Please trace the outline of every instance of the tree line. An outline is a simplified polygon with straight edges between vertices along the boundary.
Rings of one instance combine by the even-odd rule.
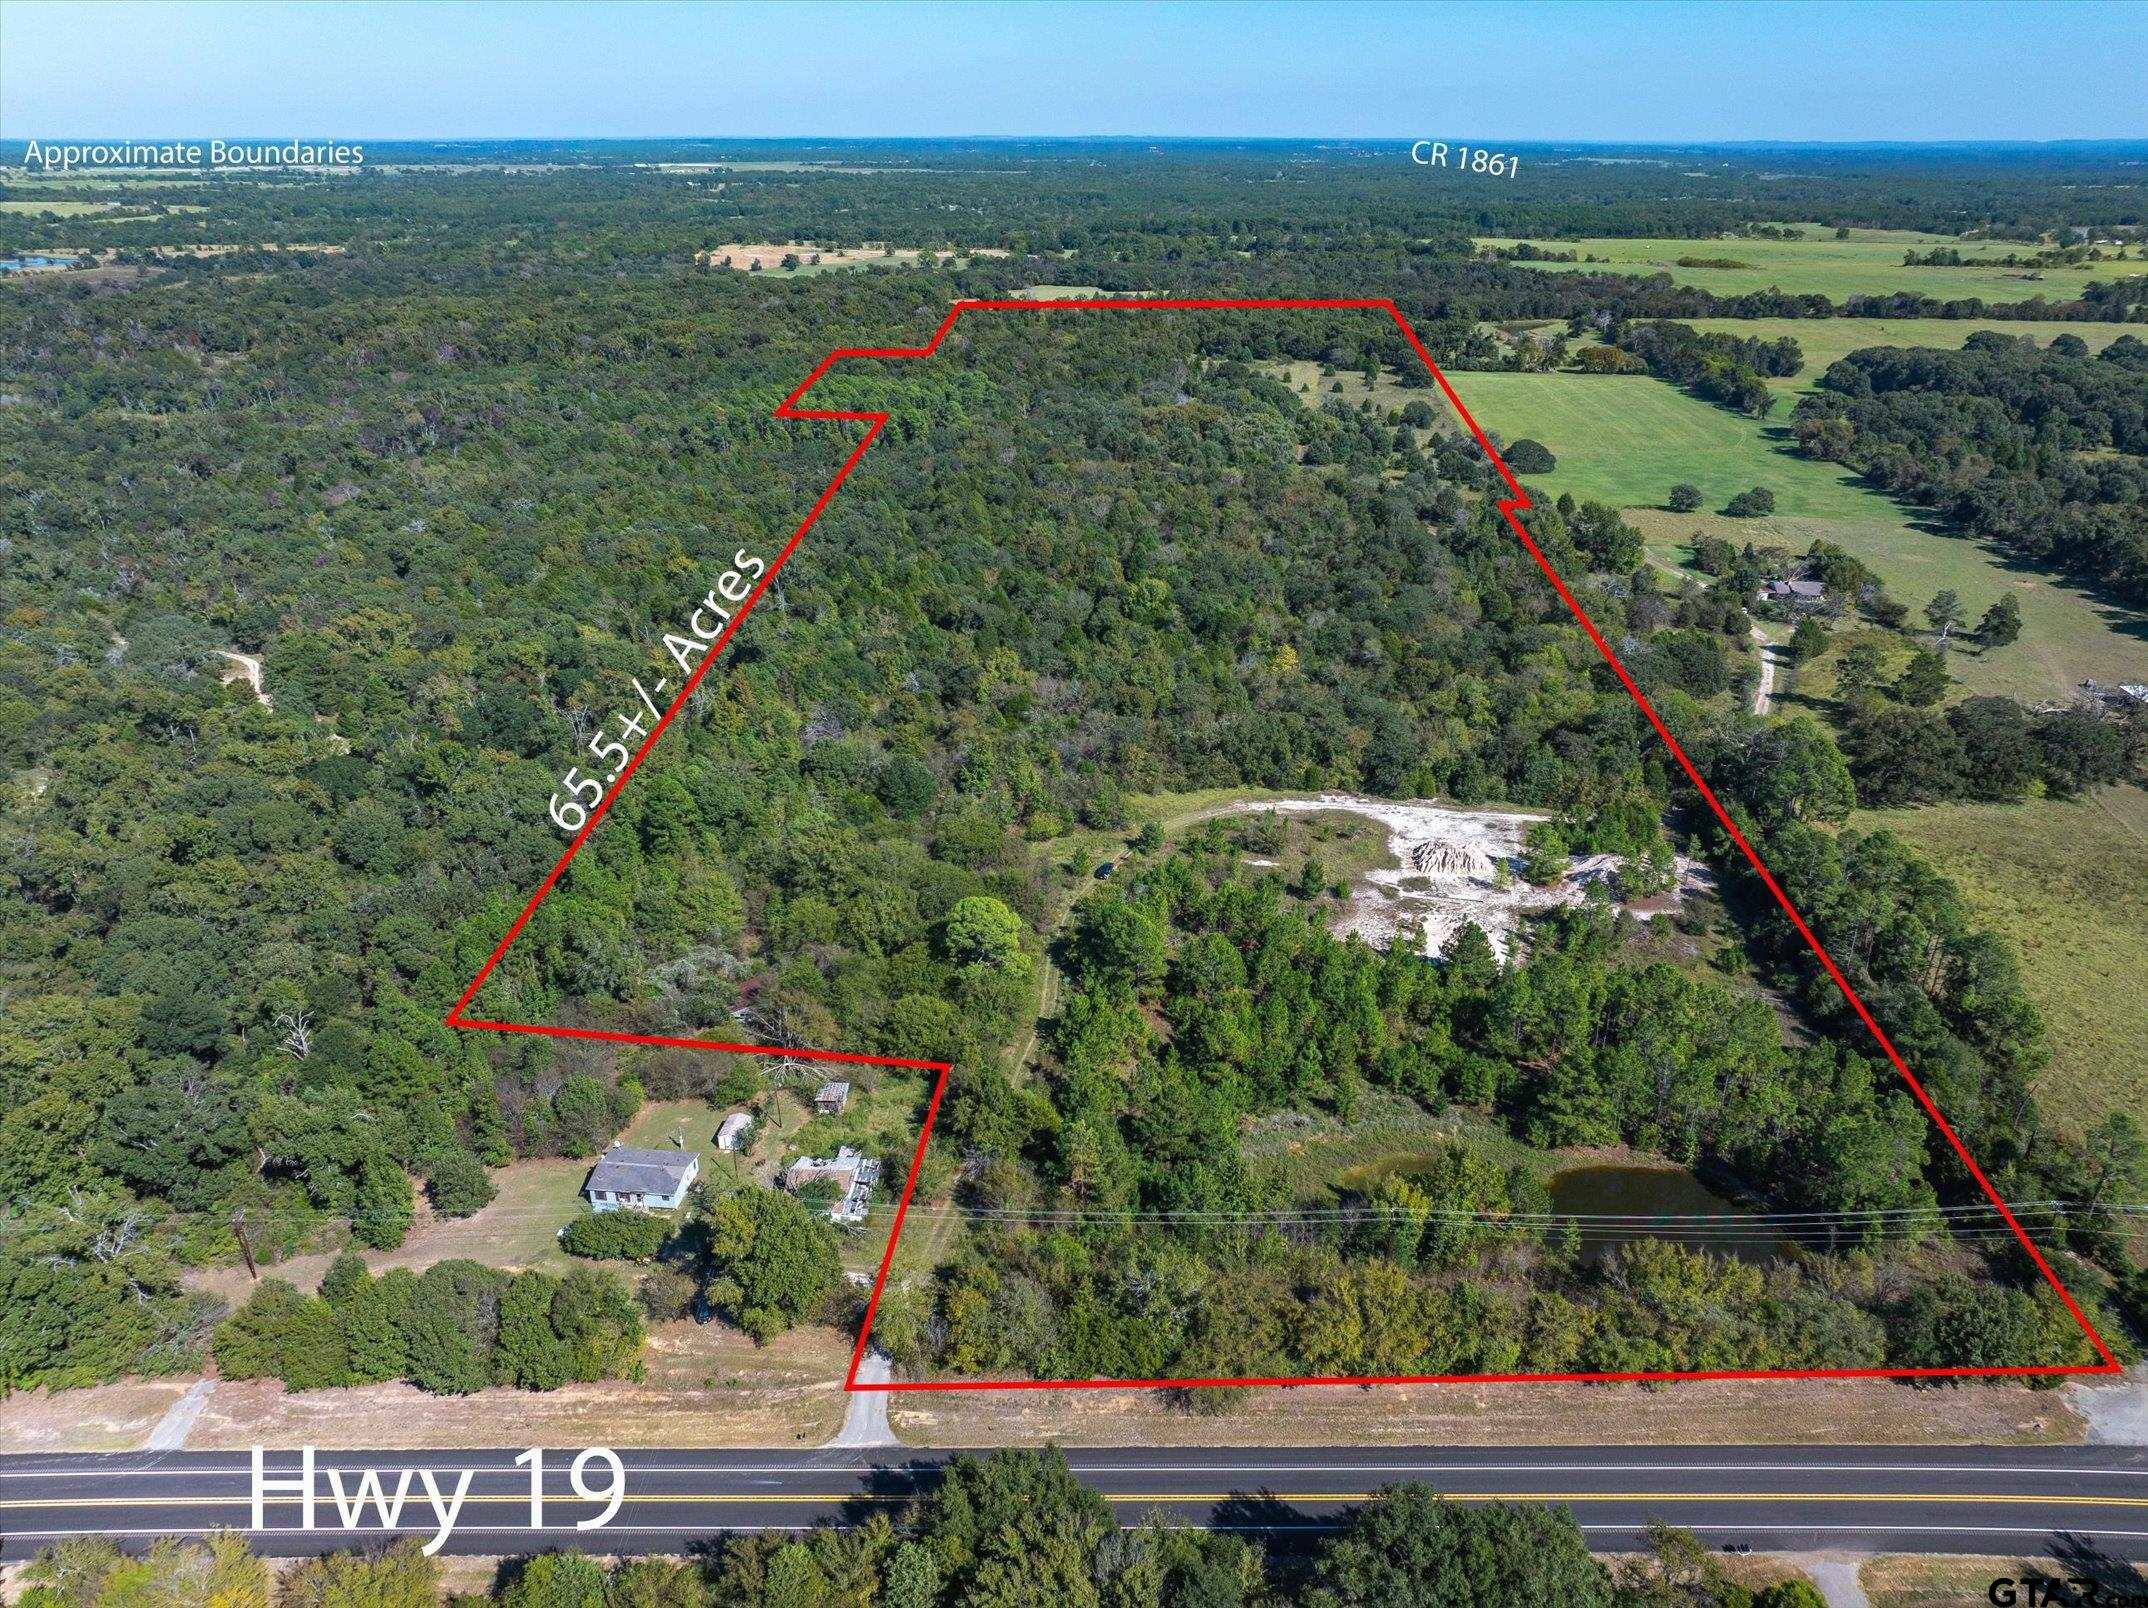
[[[2136,607],[2148,600],[2148,343],[2125,336],[2092,357],[2079,339],[2060,336],[2043,350],[1992,332],[1979,332],[1959,352],[1876,347],[1851,354],[1828,369],[1817,392],[1800,403],[1793,423],[1801,449],[1815,458],[1847,465],[1890,494],[1936,510],[1962,533],[2081,579]]]

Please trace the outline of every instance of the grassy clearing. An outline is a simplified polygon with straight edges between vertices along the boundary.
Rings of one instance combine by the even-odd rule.
[[[1256,1388],[1220,1415],[1177,1411],[1159,1392],[1073,1391],[967,1391],[896,1397],[891,1403],[891,1426],[910,1445],[964,1447],[1059,1444],[1074,1445],[1586,1445],[1591,1444],[1842,1445],[2052,1444],[2079,1440],[2083,1422],[2059,1393],[2005,1383],[1966,1391],[1912,1390],[1888,1381],[1772,1380],[1680,1383],[1674,1386],[1558,1384],[1296,1388],[1286,1396]]]
[[[1370,386],[1359,369],[1324,373],[1322,364],[1308,359],[1259,364],[1260,370],[1299,392],[1307,405],[1316,407],[1332,399],[1340,401],[1352,409],[1369,399],[1379,411],[1399,410],[1412,401],[1426,401],[1443,417],[1451,411],[1427,374],[1423,385],[1404,385],[1396,371],[1383,368]]]
[[[385,1253],[357,1248],[375,1274],[398,1266],[420,1271],[440,1261],[463,1258],[517,1270],[535,1268],[557,1272],[573,1264],[557,1244],[557,1233],[585,1208],[579,1192],[592,1164],[587,1160],[539,1160],[518,1162],[492,1172],[497,1197],[477,1214],[461,1219],[434,1218],[420,1195],[416,1220],[403,1245]],[[187,1271],[184,1283],[235,1302],[243,1301],[253,1285],[243,1265],[231,1264]],[[279,1277],[308,1292],[317,1287],[336,1252],[311,1252],[261,1267],[262,1277]]]
[[[1512,1139],[1501,1126],[1457,1109],[1436,1116],[1405,1097],[1381,1090],[1368,1090],[1348,1123],[1328,1114],[1287,1113],[1251,1123],[1241,1145],[1250,1162],[1278,1183],[1290,1200],[1311,1201],[1323,1198],[1331,1185],[1362,1186],[1389,1172],[1410,1170],[1445,1146],[1466,1138],[1501,1164],[1536,1163],[1542,1156]]]
[[[2028,992],[2045,1015],[2053,1061],[2036,1083],[2040,1105],[2056,1126],[2077,1134],[2114,1109],[2139,1112],[2148,1101],[2148,1014],[2141,1010],[2142,954],[2148,954],[2148,791],[2110,788],[2085,801],[2042,800],[2023,806],[1960,804],[1859,814],[1859,825],[1884,825],[1918,848],[1960,885],[1978,924],[2009,936],[2022,951]]]
[[[1251,812],[1231,822],[1226,839],[1241,849],[1244,866],[1253,871],[1280,873],[1294,884],[1300,879],[1309,859],[1317,859],[1321,883],[1355,885],[1371,870],[1394,868],[1399,864],[1389,848],[1386,829],[1371,818],[1344,811],[1325,811],[1304,815],[1285,815],[1273,812]]]
[[[701,1099],[646,1102],[617,1140],[627,1146],[647,1148],[676,1148],[701,1154],[705,1165],[715,1151],[714,1129],[727,1112],[720,1112]]]
[[[2126,259],[2064,268],[1904,267],[1904,253],[1946,246],[1979,261],[2034,249],[2012,242],[1966,241],[1908,231],[1852,229],[1847,240],[1834,240],[1833,231],[1807,225],[1807,238],[1799,240],[1668,238],[1535,241],[1543,248],[1600,259],[1595,262],[1516,264],[1551,271],[1669,275],[1674,282],[1726,296],[1774,289],[1795,294],[1817,293],[1834,299],[1906,290],[1944,300],[1979,298],[1988,302],[2075,300],[2086,283],[2142,273],[2145,264],[2137,250]],[[1680,258],[1736,261],[1746,267],[1679,267]],[[1513,245],[1512,238],[1478,240],[1479,247]]]
[[[1813,390],[1829,365],[1855,350],[1877,346],[1916,347],[1958,351],[1973,333],[1994,331],[2013,338],[2026,337],[2045,347],[2060,334],[2074,334],[2097,352],[2125,333],[2148,340],[2148,326],[2110,322],[2087,322],[1912,319],[1697,319],[1685,321],[1698,331],[1769,340],[1787,336],[1797,341],[1805,357],[1805,367],[1798,375],[1768,380],[1770,388],[1790,398]]]
[[[839,1115],[812,1114],[785,1140],[786,1158],[805,1155],[828,1156],[845,1144],[869,1156],[902,1157],[905,1165],[916,1139],[927,1088],[924,1078],[894,1069],[828,1067],[831,1076],[850,1080],[852,1092],[848,1107]],[[795,1099],[787,1090],[778,1098]]]
[[[1166,836],[1205,816],[1231,812],[1240,801],[1266,801],[1302,796],[1281,790],[1232,787],[1222,787],[1173,793],[1128,795],[1127,806],[1130,819],[1142,823],[1154,821]]]
[[[1785,428],[1740,417],[1647,377],[1465,373],[1454,377],[1457,389],[1481,424],[1508,440],[1529,436],[1544,442],[1560,461],[1552,473],[1527,478],[1532,491],[1552,498],[1564,492],[1626,508],[1656,563],[1682,569],[1696,533],[1805,551],[1816,538],[1834,542],[1871,567],[1894,594],[1918,608],[1938,590],[1953,588],[1973,619],[2003,594],[2013,594],[2024,613],[2022,640],[1993,654],[1957,654],[1954,669],[1966,693],[2008,694],[2033,701],[2067,696],[2083,678],[2120,682],[2148,676],[2148,623],[2057,577],[2014,566],[1984,544],[1929,526],[1844,471],[1794,454]],[[1778,513],[1765,519],[1731,519],[1714,512],[1731,494],[1758,484],[1776,493]],[[1661,507],[1671,486],[1681,480],[1701,487],[1709,512],[1674,515]]]

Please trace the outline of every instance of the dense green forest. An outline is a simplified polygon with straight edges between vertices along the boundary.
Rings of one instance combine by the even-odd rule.
[[[1929,1124],[1873,1062],[1830,1047],[1785,1050],[1768,1007],[1667,967],[1619,963],[1620,937],[1602,917],[1575,916],[1540,938],[1526,966],[1501,969],[1477,928],[1465,927],[1440,967],[1339,942],[1284,900],[1279,878],[1235,876],[1223,861],[1171,858],[1120,894],[1090,901],[1072,943],[1074,993],[1056,1030],[1049,1103],[977,1086],[955,1105],[950,1136],[980,1159],[974,1194],[993,1222],[943,1275],[930,1314],[885,1314],[879,1339],[895,1356],[966,1372],[1023,1372],[1045,1377],[1264,1376],[1761,1367],[1945,1366],[1975,1329],[1981,1359],[2087,1360],[2086,1344],[2054,1299],[1993,1294],[1877,1244],[1887,1220],[1937,1204],[1923,1170]],[[1839,1248],[1870,1238],[1870,1257],[1805,1256],[1762,1273],[1722,1255],[1641,1239],[1586,1267],[1547,1219],[1541,1184],[1466,1143],[1448,1147],[1431,1167],[1341,1195],[1342,1210],[1299,1222],[1237,1151],[1243,1119],[1293,1107],[1350,1109],[1365,1085],[1402,1091],[1436,1109],[1482,1103],[1530,1145],[1626,1143],[1768,1181],[1780,1206],[1864,1214]]]
[[[1968,1182],[1689,794],[1637,710],[1491,507],[1489,465],[1423,410],[1304,398],[1264,372],[1276,359],[1412,372],[1386,320],[1343,314],[967,318],[932,362],[846,365],[813,402],[888,411],[893,423],[474,1003],[499,1019],[854,1048],[956,1062],[946,1126],[973,1164],[946,1187],[976,1225],[954,1261],[884,1312],[882,1340],[914,1366],[1047,1371],[1701,1366],[1760,1355],[1789,1363],[2088,1360],[2019,1254],[1939,1228]],[[1466,209],[1339,157],[1320,181],[1276,187],[1268,154],[1233,150],[1096,170],[1044,156],[1017,178],[966,158],[892,176],[577,168],[212,185],[206,210],[109,224],[109,263],[0,286],[0,849],[0,1381],[68,1384],[200,1365],[327,1383],[405,1377],[439,1390],[631,1374],[643,1319],[609,1275],[517,1276],[468,1264],[261,1294],[229,1322],[185,1269],[305,1250],[400,1246],[417,1217],[482,1211],[491,1167],[598,1152],[651,1096],[713,1095],[720,1058],[448,1031],[439,1021],[564,846],[546,801],[647,727],[635,684],[679,671],[662,646],[730,568],[772,559],[855,439],[853,427],[776,421],[769,410],[831,347],[920,341],[954,298],[1053,283],[1247,294],[1392,295],[1443,362],[1471,361],[1492,318],[1634,319],[1740,310],[1661,282],[1532,273],[1473,255],[1477,232],[1738,227],[1759,220],[1733,174],[1698,182],[1575,168]],[[2092,1156],[2043,1132],[2027,1087],[2044,1051],[2005,939],[1973,928],[1949,886],[1894,839],[1839,831],[1874,745],[1738,710],[1748,591],[1664,583],[1616,512],[1568,503],[1531,514],[1532,532],[1749,830],[2006,1194],[2077,1201],[2143,1165],[2137,1133]],[[1332,939],[1309,902],[1207,841],[1142,852],[1061,931],[1073,835],[1132,833],[1131,797],[1211,788],[1330,789],[1541,807],[1572,852],[1707,856],[1724,876],[1722,976],[1649,965],[1606,911],[1545,923],[1515,968],[1470,943],[1438,966]],[[1439,1212],[1527,1212],[1534,1183],[1462,1146],[1446,1176],[1335,1204],[1378,1231],[1285,1235],[1191,1229],[1171,1214],[1291,1208],[1240,1154],[1244,1123],[1287,1110],[1343,1119],[1374,1088],[1526,1147],[1622,1143],[1721,1171],[1773,1206],[1928,1213],[1921,1234],[1809,1253],[1764,1277],[1726,1258],[1646,1245],[1600,1265],[1521,1227],[1443,1238]],[[2049,176],[1813,172],[1770,201],[1830,221],[2039,231],[2052,225]],[[695,252],[759,237],[991,248],[1009,255],[793,277],[707,268]],[[2053,467],[2076,446],[2137,451],[2138,417],[2074,390],[2097,418],[2004,459],[2005,476],[2094,514],[2131,468]],[[2125,1245],[2093,1211],[2072,1220],[2067,1277],[2106,1321],[2143,1293]],[[1733,381],[1790,355],[1657,342],[1640,359],[1681,384]],[[1950,397],[1992,368],[2138,379],[2130,357],[2029,359],[1973,349],[1947,371]],[[719,1250],[695,1268],[757,1332],[823,1313],[811,1300],[756,1303]],[[1868,390],[1828,377],[1861,442],[1891,439],[1885,364],[1853,363]],[[1070,985],[1034,1059],[1019,1058],[1048,953]],[[2104,174],[2080,219],[2137,219],[2139,180]],[[7,214],[0,249],[66,246],[68,221]]]

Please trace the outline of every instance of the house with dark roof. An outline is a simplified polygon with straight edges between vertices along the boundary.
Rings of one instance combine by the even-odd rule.
[[[592,1168],[583,1190],[594,1213],[618,1210],[667,1211],[679,1208],[699,1172],[699,1154],[675,1150],[634,1148],[614,1143]]]
[[[1790,578],[1768,581],[1761,589],[1762,600],[1796,605],[1816,603],[1824,599],[1826,591],[1823,581],[1807,578]]]

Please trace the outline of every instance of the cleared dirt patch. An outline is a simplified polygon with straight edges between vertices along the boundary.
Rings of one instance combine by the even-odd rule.
[[[123,1451],[143,1446],[160,1420],[194,1383],[192,1379],[133,1380],[72,1391],[29,1390],[16,1393],[0,1401],[0,1447],[11,1453],[67,1451]]]
[[[255,700],[262,705],[273,710],[273,698],[265,689],[263,662],[260,657],[233,650],[217,649],[217,656],[227,661],[228,667],[220,677],[221,684],[227,686],[243,683],[249,687]]]

